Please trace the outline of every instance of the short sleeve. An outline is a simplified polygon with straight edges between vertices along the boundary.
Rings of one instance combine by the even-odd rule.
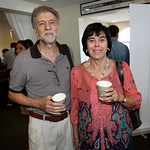
[[[9,90],[16,93],[20,93],[23,89],[25,87],[26,75],[25,70],[26,70],[24,66],[24,59],[21,58],[23,57],[19,57],[17,56],[14,62],[13,67],[12,74],[10,78],[11,79],[10,81]]]

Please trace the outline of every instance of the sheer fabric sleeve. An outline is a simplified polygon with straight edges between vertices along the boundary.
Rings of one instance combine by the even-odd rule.
[[[134,99],[135,103],[135,108],[132,109],[134,109],[139,108],[141,105],[142,100],[141,98],[141,94],[142,93],[138,92],[135,82],[135,81],[133,77],[132,73],[127,63],[123,62],[123,66],[124,78],[124,86],[123,86],[125,91],[125,95],[130,96]]]
[[[80,76],[79,77],[78,69],[77,71],[74,67],[71,72],[71,111],[70,115],[71,123],[74,125],[78,124],[78,116],[79,106],[78,91],[78,84]]]

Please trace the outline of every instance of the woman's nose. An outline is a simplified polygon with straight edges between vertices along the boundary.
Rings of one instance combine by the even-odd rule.
[[[96,40],[95,45],[97,48],[99,45],[99,41]]]

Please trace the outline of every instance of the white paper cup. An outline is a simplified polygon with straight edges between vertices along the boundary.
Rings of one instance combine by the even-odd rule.
[[[107,98],[106,97],[102,97],[100,96],[106,92],[104,91],[112,86],[112,83],[110,81],[106,81],[102,80],[103,81],[99,81],[97,82],[98,96],[101,101],[103,98]]]
[[[59,93],[57,94],[56,94],[52,97],[52,101],[59,103],[62,103],[66,109],[66,94],[64,93]]]

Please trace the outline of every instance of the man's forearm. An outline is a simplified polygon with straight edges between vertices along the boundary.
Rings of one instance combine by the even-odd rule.
[[[35,99],[28,97],[21,93],[14,93],[10,91],[9,92],[9,99],[17,103],[22,105],[36,108],[40,108],[39,100],[41,99]]]

